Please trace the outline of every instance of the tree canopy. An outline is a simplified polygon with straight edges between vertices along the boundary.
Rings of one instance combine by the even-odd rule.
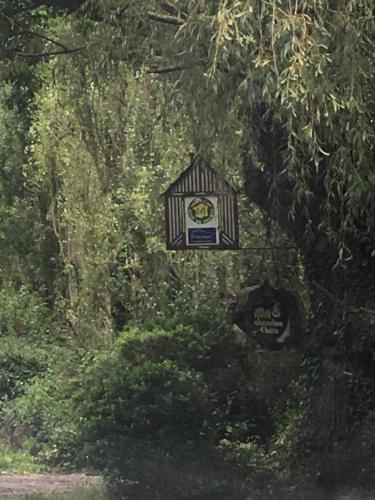
[[[87,394],[61,383],[54,403],[59,423],[67,410],[84,423],[80,438],[100,466],[110,465],[123,481],[138,482],[143,457],[150,457],[148,482],[140,497],[157,481],[160,495],[166,494],[154,462],[163,462],[167,471],[173,457],[181,483],[189,476],[199,477],[185,497],[179,485],[170,486],[177,498],[198,498],[200,476],[191,460],[184,470],[176,442],[190,458],[200,447],[220,471],[220,456],[233,465],[234,476],[221,478],[215,487],[215,467],[204,469],[215,493],[237,491],[240,499],[249,486],[241,474],[250,467],[263,473],[287,482],[293,463],[305,479],[333,490],[346,481],[369,482],[374,465],[366,439],[373,428],[375,363],[373,353],[375,223],[374,128],[375,100],[373,53],[375,42],[374,2],[370,0],[196,0],[36,0],[0,1],[0,190],[1,320],[7,336],[23,337],[26,331],[37,337],[53,317],[57,321],[54,343],[75,341],[76,378]],[[241,243],[253,253],[165,252],[161,193],[188,165],[189,152],[201,154],[241,191]],[[266,279],[297,294],[304,306],[303,336],[293,353],[279,353],[281,361],[263,352],[230,325],[229,303],[240,288]],[[7,387],[16,402],[8,412],[18,425],[32,425],[41,432],[34,396],[39,390],[51,397],[51,384],[41,375],[44,363],[37,363],[38,378],[23,392]],[[59,431],[74,449],[65,423],[61,429],[45,416],[50,439],[58,444]],[[113,439],[112,422],[122,437]],[[41,439],[34,444],[42,454]],[[89,353],[79,359],[80,348]],[[58,406],[66,396],[68,406]],[[190,441],[188,422],[193,421]],[[363,444],[356,450],[355,437]],[[116,449],[113,461],[108,450]],[[163,403],[154,403],[158,393]],[[352,461],[343,458],[352,451]]]

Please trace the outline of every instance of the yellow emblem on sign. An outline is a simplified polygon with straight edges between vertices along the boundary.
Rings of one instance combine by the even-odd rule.
[[[204,224],[210,221],[214,216],[215,212],[214,207],[210,200],[206,198],[196,198],[188,205],[188,212],[190,219],[199,224]]]

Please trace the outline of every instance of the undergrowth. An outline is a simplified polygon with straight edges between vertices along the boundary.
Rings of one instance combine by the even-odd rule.
[[[28,453],[24,451],[12,451],[5,447],[0,446],[0,473],[35,473],[44,472],[46,469],[46,467],[37,462],[35,458]]]

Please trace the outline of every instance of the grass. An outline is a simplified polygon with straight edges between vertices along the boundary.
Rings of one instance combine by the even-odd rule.
[[[15,498],[14,500],[107,500],[107,497],[105,493],[102,488],[79,488],[69,493],[54,493],[49,495],[41,494],[31,494]]]
[[[0,445],[0,474],[13,474],[36,473],[47,473],[48,469],[44,466],[36,462],[34,458],[26,452],[18,451],[10,451],[5,445]],[[33,494],[29,494],[14,498],[14,500],[108,500],[103,487],[79,487],[68,493],[59,493],[45,494],[39,493]],[[0,496],[0,500],[8,500],[9,497],[4,497]]]
[[[36,473],[45,472],[46,468],[37,463],[35,459],[26,452],[18,451],[11,451],[5,447],[0,446],[0,473]]]

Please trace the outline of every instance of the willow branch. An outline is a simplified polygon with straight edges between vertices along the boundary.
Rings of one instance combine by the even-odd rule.
[[[72,49],[70,49],[60,42],[56,40],[50,38],[40,33],[34,32],[30,30],[24,30],[24,33],[28,34],[32,36],[36,37],[48,42],[52,43],[57,46],[61,48],[64,51],[68,52]]]
[[[60,55],[66,55],[71,54],[77,52],[78,52],[83,49],[81,47],[79,48],[62,50],[58,51],[36,53],[16,52],[16,56],[29,59],[32,58],[37,58],[52,57]]]
[[[161,68],[150,68],[149,72],[147,73],[154,74],[164,74],[169,73],[186,70],[186,69],[190,69],[195,66],[193,65],[175,65],[177,66],[173,66]]]
[[[52,43],[65,51],[71,50],[60,42],[45,35],[41,33],[30,30],[24,23],[9,18],[9,16],[4,16],[6,20],[11,24],[9,25],[15,25],[22,29],[24,33],[41,39],[48,42]]]
[[[312,284],[335,303],[336,304],[346,311],[354,314],[363,313],[375,316],[375,310],[370,309],[363,307],[356,308],[348,306],[344,301],[340,299],[335,296],[329,291],[321,285],[315,281],[313,281]]]
[[[158,22],[165,24],[176,26],[181,26],[186,23],[185,22],[185,21],[174,16],[167,16],[163,15],[153,12],[147,12],[148,17],[152,20]]]
[[[186,13],[181,11],[179,8],[174,5],[168,0],[156,0],[160,8],[166,12],[174,16],[180,17],[185,20],[187,20],[187,16],[188,17]]]

